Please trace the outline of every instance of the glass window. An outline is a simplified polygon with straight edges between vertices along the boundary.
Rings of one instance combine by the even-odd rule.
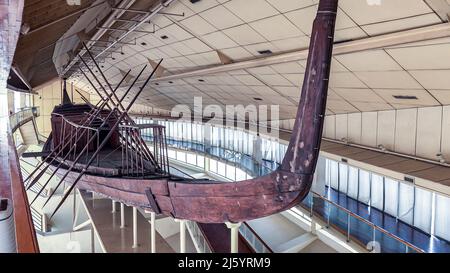
[[[348,188],[347,195],[352,198],[357,199],[358,197],[358,186],[359,176],[358,169],[354,167],[350,167],[349,165],[348,176]]]
[[[348,179],[348,165],[340,163],[339,164],[339,191],[346,194],[347,193]]]
[[[217,173],[217,161],[213,159],[208,160],[210,161],[209,170],[212,172]]]
[[[399,182],[399,196],[398,207],[399,205],[398,212],[398,219],[399,219],[404,222],[410,224],[412,224],[413,220],[414,202],[414,187],[410,184],[405,183],[401,182],[400,184]]]
[[[196,160],[196,155],[191,153],[187,153],[186,162],[193,165],[197,165]]]
[[[389,214],[396,217],[397,216],[398,206],[398,195],[399,185],[398,181],[387,178],[385,178],[385,198],[384,211]]]
[[[384,204],[384,177],[376,174],[372,173],[371,178],[371,206],[376,208],[380,210],[383,210]]]
[[[197,155],[197,166],[198,166],[202,168],[204,168],[204,160],[205,160],[203,156]]]
[[[415,190],[414,218],[414,226],[428,233],[431,233],[431,227],[432,205],[432,193],[429,191],[421,189],[416,187]]]
[[[186,162],[186,154],[183,152],[178,151],[176,152],[177,156],[177,160],[181,161]]]
[[[450,219],[449,215],[450,211],[450,198],[442,195],[436,194],[435,209],[435,229],[434,233],[435,235],[448,241],[450,241]]]
[[[246,180],[246,173],[240,169],[238,168],[236,168],[236,181],[241,181]]]
[[[170,158],[174,158],[175,160],[176,156],[176,152],[173,150],[168,150],[168,157]],[[150,147],[151,149],[154,147]]]
[[[370,178],[370,173],[367,171],[359,169],[359,184],[358,201],[365,203],[365,204],[369,204],[370,200],[371,185]]]
[[[338,162],[331,160],[327,160],[329,164],[330,176],[330,185],[332,189],[338,190],[339,188],[339,169]]]
[[[222,176],[225,177],[226,177],[226,168],[225,163],[221,162],[218,162],[217,167],[217,173]]]
[[[231,180],[236,181],[236,168],[233,166],[227,164],[226,167],[226,177]]]

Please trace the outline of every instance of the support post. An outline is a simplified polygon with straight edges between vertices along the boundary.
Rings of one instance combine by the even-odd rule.
[[[94,228],[92,225],[91,230],[91,252],[94,253],[95,253],[95,235]]]
[[[112,201],[112,213],[115,213],[116,211],[116,203],[113,199]]]
[[[175,219],[175,221],[180,223],[180,253],[186,253],[186,220],[182,219]]]
[[[241,224],[241,222],[237,223],[233,223],[227,222],[226,225],[230,230],[231,235],[230,237],[231,243],[231,247],[230,252],[233,253],[238,253],[238,244],[239,228]]]
[[[120,228],[123,228],[121,229],[125,228],[125,219],[124,212],[125,214],[124,209],[124,205],[122,202],[120,205],[120,219],[121,221]]]
[[[138,246],[137,229],[137,208],[135,207],[133,207],[133,244],[132,248],[137,248]]]
[[[155,212],[151,212],[150,215],[151,213],[151,253],[156,253],[156,249],[155,234]]]

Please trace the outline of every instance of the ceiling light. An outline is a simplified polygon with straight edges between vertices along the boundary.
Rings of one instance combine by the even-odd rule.
[[[202,79],[198,79],[199,82],[204,82],[206,81]]]
[[[159,38],[164,39],[168,39],[168,36],[167,35],[163,35]]]
[[[172,84],[174,82],[172,81],[168,81],[169,84]]]
[[[256,98],[252,98],[257,101],[261,101],[264,100],[258,97],[254,97]]]
[[[146,42],[142,42],[141,44],[142,46],[146,46],[148,44]]]
[[[194,4],[201,1],[202,0],[190,0],[191,3]]]
[[[415,96],[403,95],[394,95],[392,96],[396,99],[411,100],[416,100],[419,99]]]
[[[272,54],[272,51],[270,50],[262,50],[258,51],[259,54],[264,55],[268,54]]]

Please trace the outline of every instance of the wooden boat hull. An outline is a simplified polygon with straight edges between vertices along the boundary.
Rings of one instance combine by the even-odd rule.
[[[124,162],[128,168],[128,158],[137,158],[126,155],[121,171],[117,176],[112,175],[107,177],[89,172],[90,164],[110,139],[122,119],[126,116],[126,112],[121,113],[119,117],[87,163],[86,167],[76,170],[75,164],[69,164],[71,168],[58,168],[58,153],[48,162],[60,177],[66,182],[72,185],[70,189],[76,187],[102,194],[114,200],[133,206],[144,208],[180,219],[186,219],[204,223],[241,222],[270,215],[290,208],[306,197],[310,189],[319,153],[326,103],[333,45],[334,29],[338,5],[337,0],[320,0],[317,16],[314,21],[306,72],[296,118],[289,146],[279,169],[268,175],[244,181],[236,182],[200,181],[168,177],[168,171],[157,172],[163,168],[155,168],[169,160],[166,153],[160,144],[159,162],[149,153],[148,159],[155,162],[152,174],[160,175],[158,179],[149,179],[129,178]],[[66,126],[60,127],[62,134],[61,140],[65,142],[68,130],[73,122],[64,119]],[[165,135],[160,128],[154,128],[158,134],[154,133],[154,138],[162,144]],[[126,134],[122,147],[128,147],[128,137],[134,138],[135,134]],[[89,151],[90,147],[86,144],[74,162],[81,158],[83,150]],[[135,147],[140,146],[145,153],[147,147],[136,140]],[[46,150],[53,146],[49,137]],[[68,195],[66,194],[56,209],[55,212]],[[101,129],[106,124],[107,118],[102,122]],[[101,137],[101,133],[96,133],[97,140]],[[78,146],[72,145],[76,152]],[[129,132],[128,126],[124,132]],[[131,173],[137,176],[139,172]],[[77,124],[75,128],[80,128]]]
[[[297,204],[308,192],[310,183],[305,183],[304,179],[312,179],[312,177],[299,177],[295,179],[298,183],[288,183],[289,180],[287,176],[292,174],[287,173],[283,176],[280,172],[275,172],[269,175],[250,180],[238,182],[210,183],[182,181],[171,181],[167,179],[134,179],[107,177],[85,174],[77,184],[77,188],[95,192],[130,206],[134,206],[164,214],[175,218],[192,220],[198,222],[209,223],[239,222],[266,216],[285,210]],[[64,181],[70,184],[78,177],[79,172],[71,171]],[[63,177],[67,170],[60,167],[55,174],[59,177]],[[274,183],[278,179],[287,183]],[[152,196],[155,200],[152,205]]]

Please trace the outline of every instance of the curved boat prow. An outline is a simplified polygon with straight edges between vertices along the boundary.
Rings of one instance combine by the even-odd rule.
[[[201,222],[239,222],[274,214],[296,205],[306,197],[312,185],[313,177],[319,154],[322,133],[325,113],[335,28],[338,0],[321,0],[313,26],[305,77],[295,122],[288,148],[280,168],[269,175],[235,183],[221,184],[210,187],[198,185],[194,187],[179,183],[169,183],[169,188],[173,209],[172,215],[177,218],[189,219]],[[200,208],[210,208],[207,210],[203,209],[199,214]]]

